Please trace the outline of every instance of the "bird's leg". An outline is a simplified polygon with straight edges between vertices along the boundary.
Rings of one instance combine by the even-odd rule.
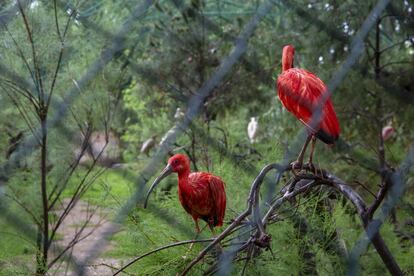
[[[204,228],[200,230],[199,224],[198,223],[198,219],[194,219],[195,222],[196,234],[194,238],[195,241],[198,237],[198,236],[205,227],[202,227]],[[194,243],[191,243],[185,254],[181,257],[184,259],[188,258],[187,257],[187,254],[191,251],[194,245]]]
[[[300,165],[304,164],[303,163],[304,156],[308,145],[312,137],[312,135],[308,135],[299,155],[297,160]]]
[[[200,229],[198,222],[198,219],[195,219],[195,223],[196,231],[197,235],[201,232]]]
[[[302,148],[296,161],[294,161],[290,164],[292,169],[292,171],[295,175],[295,169],[297,168],[301,169],[303,164],[304,155],[306,151],[306,149],[312,137],[312,135],[308,135],[304,144]]]
[[[198,219],[195,219],[196,234],[194,238],[195,239],[197,239],[199,234],[201,233],[201,231],[198,223]],[[187,252],[187,254],[190,250],[191,252],[191,250],[194,245],[194,243],[191,243]]]
[[[313,171],[314,174],[316,174],[316,171],[312,161],[313,161],[313,155],[315,147],[316,141],[316,137],[313,135],[312,134],[311,140],[312,140],[311,144],[311,148],[309,158],[308,165],[311,171]]]
[[[223,251],[223,249],[220,243],[217,243],[215,247],[217,255],[217,258]],[[209,222],[207,223],[213,235],[213,237],[216,237],[216,232],[215,234],[214,226]]]
[[[213,235],[214,238],[216,235],[214,228],[210,223],[207,223]]]

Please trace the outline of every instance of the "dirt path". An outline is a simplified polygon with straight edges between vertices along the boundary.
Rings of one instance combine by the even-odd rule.
[[[103,256],[105,252],[109,251],[115,245],[105,241],[102,236],[107,230],[117,226],[106,219],[108,212],[97,207],[89,205],[89,204],[83,201],[79,201],[66,218],[62,224],[58,232],[58,239],[55,244],[61,247],[65,247],[71,243],[77,233],[87,220],[89,220],[89,222],[82,232],[80,240],[72,249],[72,256],[78,261],[83,262],[93,250],[96,245],[96,242],[101,240],[104,245],[100,250],[101,253],[99,257],[87,264],[85,270],[88,275],[111,275],[115,272],[111,267],[121,267],[121,261],[116,259],[110,258]],[[76,275],[69,266],[69,269],[66,263],[56,264],[53,270],[57,272],[53,275]],[[69,201],[64,201],[64,206],[66,206]],[[62,212],[64,210],[60,210],[56,213]],[[90,215],[94,212],[93,216]]]

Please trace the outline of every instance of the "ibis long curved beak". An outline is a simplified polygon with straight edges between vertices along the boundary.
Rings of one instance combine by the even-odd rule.
[[[146,198],[144,204],[144,208],[148,207],[147,206],[149,196],[154,189],[161,181],[163,179],[167,176],[173,172],[172,166],[169,163],[163,170],[161,173],[155,180],[151,186],[146,196]]]

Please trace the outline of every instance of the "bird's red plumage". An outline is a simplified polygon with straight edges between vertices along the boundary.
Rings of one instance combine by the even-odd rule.
[[[180,201],[185,210],[192,216],[194,220],[201,218],[212,226],[222,226],[225,213],[226,203],[225,184],[219,177],[206,172],[193,172],[195,173],[190,173],[187,179],[179,177],[179,188],[178,192]]]
[[[327,144],[332,144],[338,139],[340,132],[339,123],[330,98],[328,98],[323,105],[322,110],[322,114],[319,123],[315,127],[311,127],[312,119],[313,112],[317,110],[319,104],[324,99],[323,95],[328,92],[326,85],[316,76],[312,73],[303,69],[293,68],[287,68],[284,64],[284,70],[279,76],[277,80],[278,95],[280,100],[286,109],[293,114],[317,137]],[[285,57],[285,50],[282,59],[292,58],[290,64],[293,64],[293,51],[290,57]]]
[[[219,177],[207,172],[196,172],[190,173],[190,163],[187,157],[181,154],[177,154],[169,159],[168,163],[173,167],[173,171],[178,173],[178,186],[179,200],[184,208],[193,218],[196,222],[200,218],[206,221],[211,227],[216,226],[222,226],[226,207],[226,201],[225,184]]]

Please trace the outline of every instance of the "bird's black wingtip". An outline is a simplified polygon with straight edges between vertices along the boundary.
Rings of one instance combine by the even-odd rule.
[[[322,129],[321,129],[317,132],[316,131],[315,136],[320,139],[320,140],[326,144],[331,145],[332,145],[338,140],[339,136],[334,136],[329,134]]]

